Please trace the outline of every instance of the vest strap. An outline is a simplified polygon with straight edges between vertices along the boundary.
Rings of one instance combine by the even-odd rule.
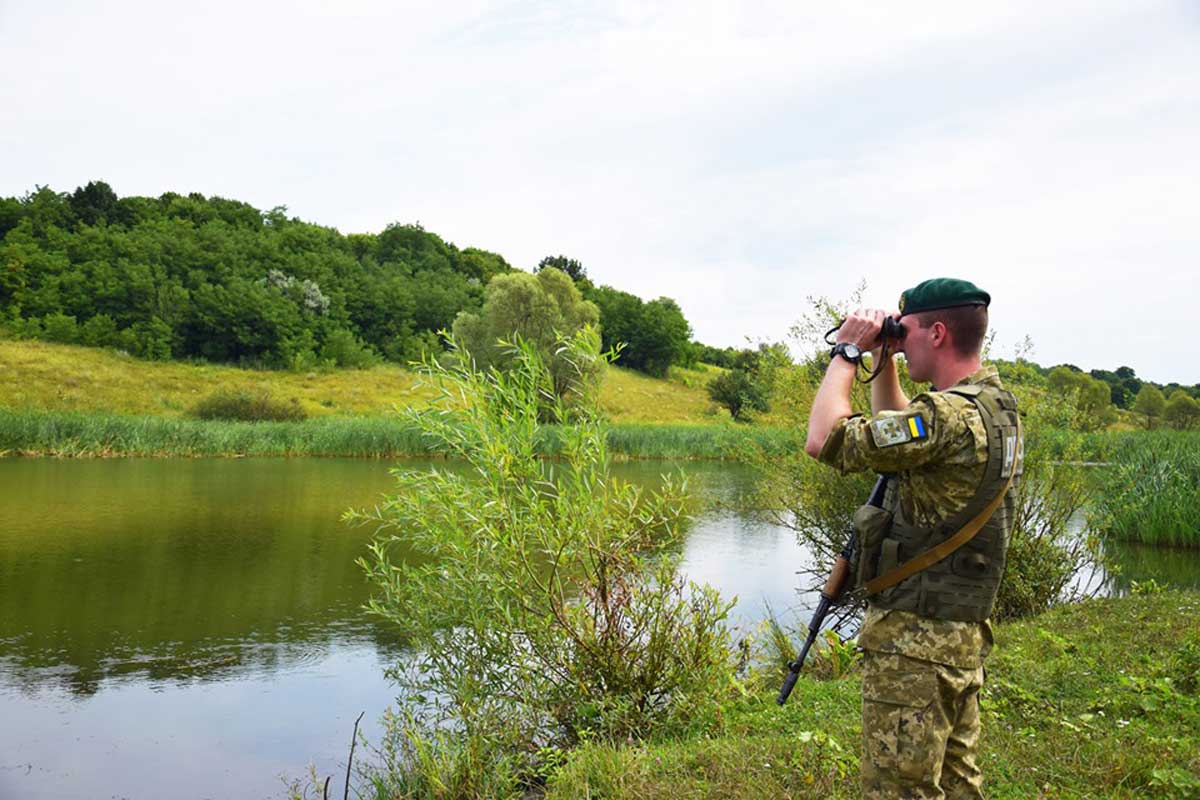
[[[931,548],[882,575],[867,582],[865,588],[868,595],[874,595],[887,589],[942,560],[967,543],[980,531],[1002,502],[1011,486],[1016,473],[1015,465],[1003,487],[980,512],[963,526],[957,533]]]

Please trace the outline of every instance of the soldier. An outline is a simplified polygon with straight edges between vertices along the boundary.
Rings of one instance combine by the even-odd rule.
[[[895,348],[905,354],[911,378],[934,387],[910,400],[904,394],[890,356],[872,386],[872,417],[854,415],[849,400],[862,352],[880,348],[884,311],[858,310],[839,329],[830,364],[813,403],[805,452],[844,473],[867,470],[893,475],[882,511],[856,515],[861,550],[858,576],[865,585],[868,605],[858,641],[863,653],[863,747],[861,775],[863,798],[983,798],[976,753],[980,727],[978,699],[983,680],[983,662],[993,643],[989,619],[1004,565],[1023,450],[1014,397],[1002,387],[995,368],[981,366],[981,348],[987,329],[989,295],[968,281],[942,278],[926,281],[901,294],[898,317],[905,331]]]

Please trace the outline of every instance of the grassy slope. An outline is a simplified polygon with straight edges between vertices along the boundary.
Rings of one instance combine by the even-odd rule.
[[[98,411],[130,415],[181,418],[201,398],[218,388],[266,389],[279,400],[297,399],[311,417],[335,415],[375,416],[387,414],[395,406],[428,400],[429,392],[415,386],[415,375],[392,364],[366,370],[296,373],[242,369],[224,366],[145,362],[108,350],[31,341],[0,340],[0,408],[52,411]],[[709,423],[720,419],[703,389],[713,367],[694,370],[675,370],[669,380],[657,380],[629,370],[613,368],[605,380],[601,404],[614,423]]]
[[[1200,593],[1165,594],[1093,601],[999,628],[996,651],[988,663],[982,760],[988,796],[996,800],[1023,798],[1200,798],[1200,626]],[[577,752],[551,784],[548,798],[637,798],[641,800],[698,798],[856,798],[860,728],[859,678],[853,675],[832,681],[802,680],[784,709],[773,705],[777,684],[773,677],[722,707],[706,734],[634,746],[588,746]]]

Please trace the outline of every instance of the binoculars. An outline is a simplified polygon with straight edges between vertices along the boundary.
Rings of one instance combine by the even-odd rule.
[[[879,341],[886,343],[886,340],[896,340],[903,339],[906,334],[906,327],[896,318],[889,316],[884,319],[881,331],[879,335]],[[844,321],[843,319],[837,326],[826,333],[825,339],[826,343],[832,344],[830,337],[839,330]]]
[[[880,336],[881,339],[903,339],[906,334],[906,330],[903,324],[896,318],[889,316],[884,319]]]

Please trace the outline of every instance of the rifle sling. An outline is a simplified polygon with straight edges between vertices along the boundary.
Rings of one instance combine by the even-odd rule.
[[[968,542],[979,532],[1001,503],[1011,486],[1016,470],[1015,465],[1001,491],[973,518],[951,537],[882,575],[867,582],[865,586],[868,595],[874,595],[893,586],[940,561]]]

